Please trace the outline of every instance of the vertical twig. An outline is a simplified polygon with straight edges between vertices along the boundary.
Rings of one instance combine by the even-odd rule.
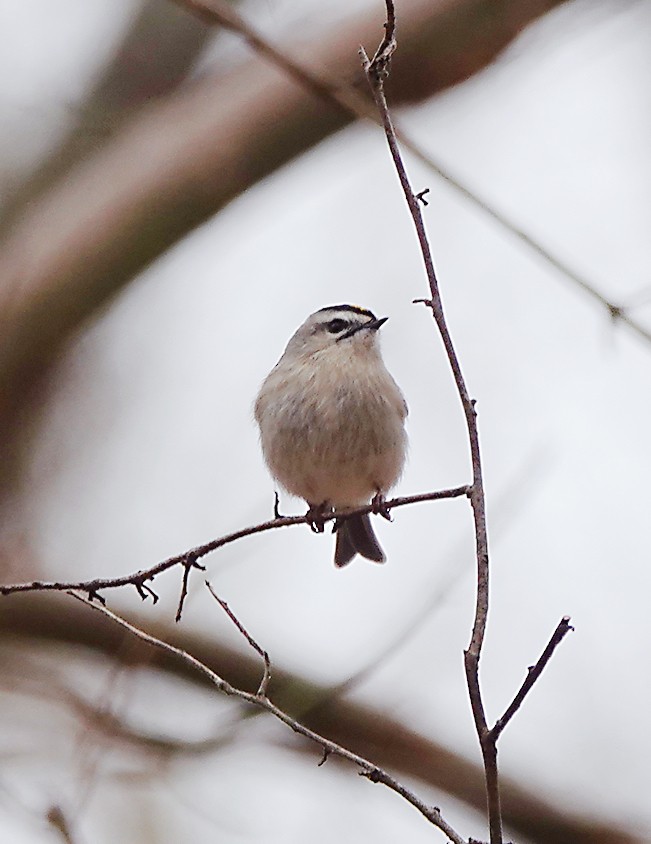
[[[430,288],[431,300],[422,300],[430,308],[442,340],[465,416],[470,448],[473,480],[468,493],[473,512],[477,565],[477,589],[475,617],[469,646],[464,655],[466,677],[474,720],[481,747],[485,768],[491,844],[502,844],[501,815],[495,742],[491,742],[479,682],[479,664],[486,628],[489,599],[489,566],[484,487],[475,405],[468,392],[461,368],[445,318],[438,280],[418,199],[411,187],[401,155],[384,93],[383,82],[388,74],[390,58],[396,48],[395,29],[395,14],[393,0],[386,0],[387,16],[385,37],[371,62],[362,48],[360,52],[367,77],[381,116],[391,155],[416,229]]]
[[[503,838],[497,759],[497,740],[544,669],[555,649],[571,628],[568,616],[562,619],[537,663],[529,669],[527,677],[502,717],[490,729],[487,723],[479,679],[479,665],[486,630],[489,602],[489,562],[485,499],[479,438],[474,400],[469,395],[461,368],[445,318],[438,280],[419,202],[425,204],[424,191],[414,194],[404,167],[382,85],[389,72],[390,60],[397,46],[395,36],[395,14],[393,0],[385,0],[387,11],[384,39],[370,62],[362,47],[360,52],[365,70],[381,119],[391,154],[417,233],[432,298],[417,300],[430,308],[440,334],[451,369],[466,421],[472,468],[472,483],[467,492],[473,511],[477,569],[477,586],[475,616],[469,645],[464,654],[465,671],[471,707],[484,763],[490,844],[502,844]]]

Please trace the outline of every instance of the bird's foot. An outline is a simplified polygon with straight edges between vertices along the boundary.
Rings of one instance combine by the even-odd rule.
[[[373,513],[381,516],[387,520],[392,522],[392,518],[384,496],[381,492],[377,492],[371,502]]]
[[[319,504],[310,504],[310,505],[305,517],[308,524],[313,532],[318,533],[324,533],[325,518],[331,513],[332,509],[328,502],[325,501]]]

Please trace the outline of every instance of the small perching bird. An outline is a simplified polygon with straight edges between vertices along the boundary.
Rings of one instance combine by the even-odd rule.
[[[325,307],[311,315],[293,335],[279,361],[263,383],[255,404],[255,417],[260,429],[263,454],[272,475],[288,492],[307,501],[313,529],[323,531],[323,515],[368,504],[372,500],[376,511],[385,514],[384,496],[400,477],[406,457],[407,441],[404,423],[408,410],[400,389],[383,364],[378,341],[378,330],[388,318],[377,319],[371,311],[351,304]],[[336,533],[335,566],[345,566],[357,554],[376,562],[384,562],[385,558],[367,515],[336,519],[334,529]]]

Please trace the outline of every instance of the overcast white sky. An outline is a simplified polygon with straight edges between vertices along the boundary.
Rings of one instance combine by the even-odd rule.
[[[409,402],[410,461],[398,491],[403,494],[465,483],[469,477],[464,421],[431,318],[410,300],[427,292],[416,241],[380,131],[356,126],[333,138],[242,197],[142,275],[80,339],[61,367],[58,389],[25,491],[24,518],[34,552],[52,576],[85,577],[125,573],[271,514],[273,491],[259,452],[251,407],[258,385],[299,323],[317,307],[349,300],[391,318],[382,332],[386,360]],[[651,347],[618,326],[551,268],[407,156],[414,186],[432,188],[426,214],[451,329],[471,392],[477,400],[492,532],[492,604],[482,674],[489,716],[499,715],[564,613],[576,625],[501,741],[501,770],[577,809],[651,828],[648,776],[651,755],[648,598],[649,590]],[[399,118],[424,147],[617,302],[628,302],[647,288],[650,305],[635,312],[651,326],[649,42],[651,2],[569,4],[529,30],[484,74]],[[473,538],[467,505],[462,500],[407,507],[377,528],[389,559],[384,568],[360,561],[339,572],[332,565],[332,539],[298,527],[229,546],[208,560],[211,580],[278,664],[322,681],[338,681],[368,662],[438,591],[447,590],[442,608],[355,694],[395,713],[414,727],[478,758],[462,671],[474,606]],[[282,733],[259,725],[221,756],[180,764],[148,796],[150,832],[157,842],[193,841],[218,833],[221,842],[353,841],[352,829],[377,842],[433,840],[431,829],[411,808],[345,770],[325,772],[279,748],[260,753],[262,739]],[[89,74],[126,21],[131,4],[1,0],[4,176],[32,156],[80,98]],[[30,780],[25,766],[14,782],[31,808],[74,798],[79,772]],[[196,583],[183,623],[238,639]],[[102,824],[120,798],[108,787],[82,818],[87,841],[115,841],[115,826],[103,839]],[[249,17],[276,34],[297,18],[292,3],[247,3]],[[17,843],[55,840],[45,829],[0,801],[0,816]],[[433,796],[452,821],[479,838],[483,827],[443,796]],[[173,715],[152,705],[161,695],[132,686],[131,692],[162,725]],[[170,616],[178,583],[170,576],[158,585],[167,600],[157,612]],[[144,822],[126,813],[118,840],[136,840]],[[264,830],[245,808],[252,801],[269,815]],[[320,3],[303,4],[305,19],[319,21]],[[282,509],[302,513],[303,503],[284,499]],[[164,807],[166,821],[157,830],[153,819]],[[47,771],[61,763],[54,752]]]

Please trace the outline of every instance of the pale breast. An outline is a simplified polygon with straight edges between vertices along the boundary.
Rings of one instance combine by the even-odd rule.
[[[272,372],[263,386],[256,407],[256,417],[260,425],[264,456],[273,475],[288,491],[314,504],[326,501],[342,507],[366,502],[377,492],[386,492],[396,483],[403,469],[406,449],[406,436],[403,425],[406,412],[404,400],[394,381],[384,367],[376,367],[373,375],[359,375],[359,370],[321,371],[306,367],[292,372],[290,377],[281,370]]]

